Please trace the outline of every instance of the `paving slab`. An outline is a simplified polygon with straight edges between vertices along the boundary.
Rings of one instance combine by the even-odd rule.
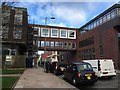
[[[26,69],[22,75],[21,76],[19,80],[14,88],[14,90],[25,88],[39,88],[39,89],[41,88],[46,89],[44,88],[48,88],[50,89],[51,87],[51,90],[54,88],[58,89],[63,88],[61,89],[71,90],[75,89],[73,90],[78,90],[77,88],[68,83],[56,76],[51,73],[45,73],[43,68],[32,68],[30,69]]]

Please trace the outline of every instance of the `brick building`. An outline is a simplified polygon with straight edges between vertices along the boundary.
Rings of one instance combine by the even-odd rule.
[[[34,56],[36,55],[38,50],[44,50],[46,46],[46,51],[58,51],[59,60],[68,61],[66,62],[75,61],[80,61],[84,59],[92,59],[109,58],[114,60],[116,68],[120,67],[120,17],[120,4],[116,4],[111,7],[90,21],[83,26],[77,29],[77,28],[60,27],[56,26],[48,26],[42,25],[28,24],[28,19],[27,21],[28,16],[26,8],[16,8],[8,7],[6,11],[2,13],[2,30],[0,34],[1,34],[2,42],[2,48],[3,56],[8,54],[7,51],[12,50],[15,56],[16,55],[21,55],[26,56],[26,52],[29,55]],[[45,40],[45,32],[46,34],[46,43]]]
[[[27,10],[26,8],[10,7],[5,7],[5,8],[2,13],[2,29],[0,35],[1,33],[0,37],[2,40],[2,54],[3,58],[2,59],[3,66],[4,66],[6,57],[6,55],[13,55],[13,57],[17,59],[20,58],[18,59],[23,59],[26,54],[27,48],[27,33],[28,25],[27,14]],[[20,62],[19,63],[15,61],[13,61],[15,66],[15,68],[17,64],[22,63],[21,66],[24,66],[22,65],[24,61],[20,60]]]
[[[97,59],[104,58],[113,59],[115,63],[116,68],[118,68],[118,65],[120,65],[120,4],[116,4],[114,5],[96,17],[87,23],[79,29],[78,43],[79,45],[78,50],[79,60],[88,59]],[[120,66],[119,67],[120,69]]]

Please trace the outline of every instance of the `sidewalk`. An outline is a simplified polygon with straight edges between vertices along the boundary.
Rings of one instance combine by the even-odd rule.
[[[59,88],[63,88],[65,90],[71,90],[75,89],[73,90],[78,90],[77,88],[71,85],[63,80],[56,76],[51,73],[45,73],[43,69],[44,68],[39,67],[41,68],[38,68],[26,69],[22,75],[21,76],[19,80],[14,89],[15,90],[17,90],[17,88],[23,89],[24,88],[40,88],[38,89],[42,88],[40,89],[45,88],[43,89],[47,88],[51,89],[49,88],[53,89],[51,88],[57,88],[55,89]]]

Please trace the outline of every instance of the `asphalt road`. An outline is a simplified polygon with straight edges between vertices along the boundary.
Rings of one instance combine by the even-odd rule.
[[[93,85],[87,85],[89,84],[85,85],[80,85],[76,87],[79,88],[81,90],[120,90],[120,84],[119,86],[120,82],[120,74],[116,74],[118,75],[116,76],[111,79],[98,79],[98,81]],[[62,79],[63,79],[62,76],[57,76],[60,77]],[[71,82],[64,80],[69,83]]]

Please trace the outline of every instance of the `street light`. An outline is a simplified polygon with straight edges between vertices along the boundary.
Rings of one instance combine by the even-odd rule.
[[[45,40],[44,45],[44,54],[46,54],[46,34],[47,30],[46,32],[47,23],[47,19],[55,19],[55,17],[45,17],[45,38],[44,42]],[[45,57],[44,60],[45,58],[44,63],[44,72],[46,69],[45,70],[46,64],[46,55]]]

